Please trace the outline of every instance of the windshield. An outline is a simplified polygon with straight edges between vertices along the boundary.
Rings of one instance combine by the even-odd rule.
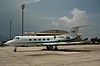
[[[15,37],[14,39],[19,39],[19,37]]]

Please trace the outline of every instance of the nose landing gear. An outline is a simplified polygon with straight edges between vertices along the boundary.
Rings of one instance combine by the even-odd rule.
[[[14,49],[14,52],[16,52],[17,48],[16,46]]]

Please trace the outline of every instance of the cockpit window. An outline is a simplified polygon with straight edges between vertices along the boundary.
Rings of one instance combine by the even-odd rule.
[[[19,37],[15,37],[15,39],[19,39]]]
[[[29,41],[32,41],[32,39],[29,39]]]

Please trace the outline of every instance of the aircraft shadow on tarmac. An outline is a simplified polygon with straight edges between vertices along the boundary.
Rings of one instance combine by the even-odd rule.
[[[26,56],[45,56],[52,55],[66,55],[67,52],[70,53],[76,52],[74,53],[80,52],[78,53],[83,52],[89,52],[93,50],[87,49],[59,49],[55,51],[53,50],[42,49],[40,50],[24,50],[20,51],[22,50],[16,52],[37,52],[33,54],[25,55]],[[66,54],[61,53],[63,54],[60,53],[63,52]],[[48,51],[48,52],[44,52],[44,51]],[[43,51],[43,52],[42,53],[42,51]],[[49,51],[50,51],[51,52],[49,52]],[[55,52],[52,52],[53,51]],[[57,51],[57,52],[56,53],[56,51]]]
[[[66,54],[61,53],[63,54],[60,53],[62,52],[66,53],[69,52],[67,53],[72,52],[70,53],[77,52],[75,53],[80,52],[89,52],[93,50],[86,50],[74,49],[60,49],[56,51],[60,51],[56,53],[56,52],[55,50],[53,54],[52,52],[42,53],[42,52],[29,55],[24,55],[27,56],[42,56],[55,55],[68,55]],[[41,50],[36,50],[39,51],[53,51],[51,50],[43,49]],[[25,51],[28,52],[33,52],[31,51]],[[21,51],[20,50],[20,52],[21,52]],[[22,52],[23,52],[23,51],[22,50]]]
[[[40,51],[42,50],[19,50],[16,52],[35,52]]]
[[[89,52],[93,50],[87,49],[64,49],[52,50],[43,49],[40,51],[56,51],[69,52]]]
[[[94,50],[86,49],[64,49],[52,50],[43,49],[39,50],[21,50],[16,52],[31,52],[44,51],[56,51],[69,52],[89,52]]]

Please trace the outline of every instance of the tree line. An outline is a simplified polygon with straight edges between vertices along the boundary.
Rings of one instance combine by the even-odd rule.
[[[91,38],[90,41],[88,38],[84,38],[83,41],[87,41],[91,44],[100,44],[100,38],[96,37],[95,38]]]

